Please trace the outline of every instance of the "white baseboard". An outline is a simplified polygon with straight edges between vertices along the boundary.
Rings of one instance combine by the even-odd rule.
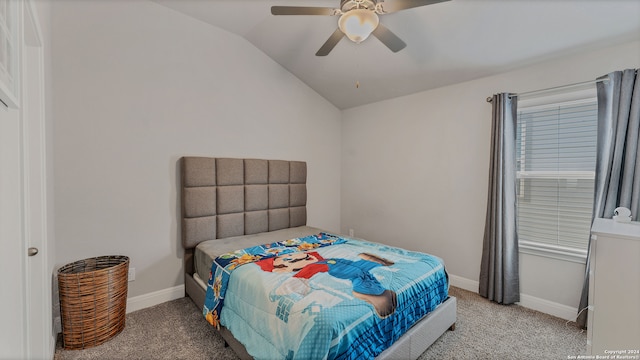
[[[520,300],[517,304],[524,307],[535,310],[570,321],[575,321],[577,317],[578,309],[573,307],[558,303],[521,293],[520,296]]]
[[[185,296],[184,284],[177,286],[138,296],[127,299],[127,313],[139,310],[173,300],[181,298]],[[525,294],[520,294],[521,300],[518,305],[554,316],[567,320],[575,321],[577,313],[577,308],[565,305],[540,298]],[[449,274],[450,283],[451,285],[471,292],[478,293],[479,282],[455,275]]]
[[[126,312],[128,313],[139,310],[173,300],[181,298],[185,296],[185,290],[184,285],[179,285],[174,287],[161,290],[133,297],[127,299],[127,303]]]
[[[450,274],[449,273],[450,285],[453,286],[466,290],[476,293],[478,293],[479,286],[479,282],[477,281],[470,280],[462,277]]]
[[[517,304],[524,307],[538,311],[570,321],[575,321],[578,310],[576,308],[547,300],[522,293],[520,295],[520,300]],[[476,293],[478,293],[479,286],[479,282],[454,275],[449,274],[450,284],[456,287]]]

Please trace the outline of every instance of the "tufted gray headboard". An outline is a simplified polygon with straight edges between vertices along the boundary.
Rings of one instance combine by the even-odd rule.
[[[307,171],[306,162],[296,161],[200,157],[182,157],[181,162],[182,197],[182,244],[185,249],[192,249],[202,241],[270,231],[306,225],[306,202],[307,198],[306,181]]]

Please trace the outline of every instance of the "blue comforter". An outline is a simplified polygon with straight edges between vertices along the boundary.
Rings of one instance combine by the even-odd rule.
[[[373,358],[390,346],[414,324],[447,298],[448,280],[442,260],[434,256],[373,243],[322,233],[317,235],[244,249],[216,258],[212,267],[203,314],[212,325],[227,327],[255,359],[354,359]]]

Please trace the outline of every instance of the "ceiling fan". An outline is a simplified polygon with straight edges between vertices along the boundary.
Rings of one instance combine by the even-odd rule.
[[[411,8],[429,5],[449,0],[395,0],[391,1],[377,0],[340,0],[340,8],[285,6],[271,6],[272,15],[318,15],[339,16],[338,27],[317,52],[315,56],[326,56],[344,36],[357,43],[364,41],[371,33],[392,51],[397,52],[403,49],[407,44],[386,27],[379,23],[379,15],[387,14]]]

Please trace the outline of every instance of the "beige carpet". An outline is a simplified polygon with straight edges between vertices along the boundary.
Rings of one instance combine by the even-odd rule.
[[[435,359],[566,359],[571,355],[580,355],[586,352],[586,331],[582,331],[573,323],[518,306],[503,306],[490,302],[474,293],[452,287],[450,293],[458,298],[456,330],[446,332],[424,353],[420,356],[420,360]],[[225,348],[222,338],[204,320],[199,309],[187,297],[127,314],[125,331],[100,346],[83,350],[64,350],[59,340],[54,360],[90,359],[187,359],[191,360],[206,359],[238,359],[230,348]]]

